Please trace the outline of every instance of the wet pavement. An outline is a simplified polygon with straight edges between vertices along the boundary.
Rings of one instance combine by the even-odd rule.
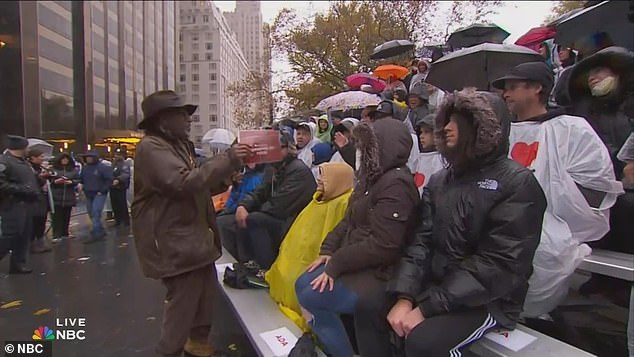
[[[53,341],[53,356],[154,356],[153,350],[159,336],[165,291],[160,282],[143,277],[137,258],[132,235],[128,229],[117,229],[107,222],[108,232],[107,241],[88,245],[81,244],[81,238],[87,236],[89,224],[86,214],[73,217],[71,230],[78,238],[57,243],[51,253],[31,255],[30,266],[35,271],[29,275],[8,275],[8,258],[0,262],[0,306],[18,300],[22,303],[17,307],[0,309],[0,345],[9,340],[31,340],[35,329],[43,325],[57,331],[57,319],[85,318],[85,340]],[[234,356],[246,357],[255,355],[223,297],[218,295],[214,319],[218,327],[213,338],[215,345],[227,349],[230,345]]]

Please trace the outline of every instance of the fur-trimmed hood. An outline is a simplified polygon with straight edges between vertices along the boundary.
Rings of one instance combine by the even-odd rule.
[[[382,174],[390,169],[404,167],[408,160],[413,143],[412,138],[406,126],[401,122],[395,119],[380,119],[369,125],[364,123],[356,126],[353,132],[353,136],[357,141],[357,147],[361,153],[360,163],[358,175],[359,180],[366,183],[365,187],[372,185]]]
[[[469,154],[475,162],[470,163],[472,164],[485,162],[495,157],[503,156],[505,150],[499,150],[499,146],[505,146],[502,131],[502,126],[497,114],[492,107],[495,103],[491,103],[492,97],[485,96],[482,92],[477,92],[473,89],[465,89],[461,91],[456,91],[447,97],[438,112],[435,121],[435,135],[437,142],[440,142],[439,151],[441,151],[445,141],[444,128],[452,113],[461,113],[466,119],[471,120],[476,134],[474,146]]]

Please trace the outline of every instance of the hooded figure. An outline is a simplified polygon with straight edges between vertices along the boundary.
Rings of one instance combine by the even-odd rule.
[[[309,169],[313,166],[312,162],[313,160],[311,148],[315,145],[321,141],[315,137],[316,128],[316,124],[311,122],[304,122],[299,124],[299,125],[295,132],[295,140],[297,148],[297,158],[304,162]]]
[[[325,237],[341,220],[345,213],[352,190],[354,174],[352,168],[344,163],[325,163],[318,166],[320,172],[317,188],[312,200],[297,217],[284,238],[277,258],[265,276],[270,288],[269,292],[271,296],[278,304],[283,313],[305,331],[309,330],[308,326],[302,316],[299,304],[293,287],[296,280],[318,256],[320,247]]]
[[[624,175],[626,162],[618,159],[618,154],[631,134],[634,123],[634,52],[621,47],[608,47],[586,58],[573,67],[570,75],[569,92],[575,114],[585,117],[606,146],[610,155],[617,180],[624,181]],[[610,211],[610,232],[600,241],[591,246],[626,253],[634,254],[634,246],[631,241],[631,219],[634,215],[634,187],[630,184],[624,184],[625,194],[618,197],[617,201]]]
[[[421,195],[424,188],[433,174],[445,167],[445,163],[441,155],[436,149],[434,142],[434,126],[435,114],[429,114],[418,121],[415,128],[419,141],[420,152],[417,154],[413,171],[415,183]]]
[[[320,174],[320,165],[330,161],[333,155],[333,150],[332,146],[328,143],[319,143],[312,147],[313,159],[313,166],[311,169],[316,180],[317,180]]]
[[[328,119],[327,113],[317,118],[317,131],[316,136],[321,142],[326,143],[331,143],[331,133],[333,126]]]
[[[617,178],[621,176],[622,168],[616,159],[616,155],[625,142],[631,131],[634,123],[634,53],[624,48],[618,47],[608,47],[586,58],[573,67],[570,75],[568,91],[572,102],[574,114],[585,117],[607,147],[614,164]],[[604,72],[589,79],[590,74],[597,71]],[[589,81],[594,84],[591,89]]]
[[[51,190],[55,207],[52,214],[52,218],[53,235],[54,239],[69,237],[69,226],[72,208],[76,205],[76,195],[75,190],[80,181],[78,172],[74,159],[67,153],[60,153],[53,161],[52,169],[54,174],[51,180]]]
[[[513,329],[518,320],[532,271],[533,256],[539,241],[543,214],[546,207],[546,199],[532,173],[506,157],[503,131],[498,117],[485,96],[472,90],[465,90],[449,95],[436,117],[435,126],[438,148],[448,163],[448,167],[433,175],[423,194],[421,213],[417,230],[388,286],[388,293],[398,300],[386,318],[399,336],[407,336],[405,343],[406,357],[423,356],[460,355],[461,350],[495,326]],[[404,314],[419,317],[420,321],[410,319],[407,327],[401,327]]]
[[[425,84],[421,83],[413,87],[410,91],[408,95],[408,102],[409,110],[407,115],[407,119],[410,123],[413,128],[419,120],[420,120],[430,113],[429,106],[429,97]]]
[[[353,132],[361,158],[357,175],[358,183],[349,201],[345,217],[326,237],[321,247],[320,256],[296,282],[296,292],[306,318],[321,341],[327,353],[333,356],[353,356],[352,348],[345,330],[339,320],[339,313],[355,313],[356,335],[361,356],[389,356],[392,352],[376,349],[377,341],[387,341],[388,347],[390,337],[387,328],[378,328],[385,325],[385,315],[379,316],[366,312],[385,302],[385,284],[409,237],[410,220],[415,214],[415,207],[419,201],[419,196],[413,181],[413,177],[406,165],[412,146],[412,139],[406,127],[392,119],[382,119],[370,125],[360,123]],[[313,290],[311,284],[315,279],[327,285],[331,283],[329,288]]]
[[[356,151],[352,134],[354,127],[358,124],[358,120],[351,118],[346,118],[338,125],[334,127],[332,132],[333,140],[333,147],[335,151],[330,160],[330,162],[345,162],[353,168],[356,168]],[[335,140],[337,133],[341,133],[346,139],[341,139],[342,143],[337,142],[341,140]],[[340,147],[339,144],[343,144]]]

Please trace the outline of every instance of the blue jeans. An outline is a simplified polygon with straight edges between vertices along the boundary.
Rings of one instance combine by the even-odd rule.
[[[335,281],[334,288],[331,292],[328,287],[321,293],[312,289],[311,282],[325,270],[324,264],[311,272],[306,272],[299,277],[295,284],[296,291],[299,303],[302,307],[313,315],[312,321],[309,322],[328,354],[337,357],[350,357],[354,354],[353,349],[339,314],[350,314],[354,312],[358,299],[357,294],[342,284],[341,282]]]
[[[88,193],[86,195],[86,201],[87,211],[91,220],[92,224],[91,235],[94,237],[102,237],[106,235],[104,227],[102,223],[102,216],[104,207],[106,200],[107,195],[104,194]]]

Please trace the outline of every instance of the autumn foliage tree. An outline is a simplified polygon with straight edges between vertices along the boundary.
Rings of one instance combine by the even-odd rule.
[[[321,99],[345,89],[345,77],[356,72],[368,72],[385,61],[370,60],[370,55],[376,46],[387,41],[397,39],[410,39],[419,45],[435,42],[444,42],[450,33],[459,27],[484,20],[499,5],[500,1],[454,1],[442,11],[440,1],[421,0],[417,1],[332,1],[327,13],[315,15],[313,19],[300,19],[293,10],[284,9],[279,12],[272,26],[271,37],[274,53],[289,62],[291,73],[282,80],[281,86],[289,99],[291,107],[297,111],[313,108]],[[406,64],[414,56],[413,52],[403,56],[389,59],[390,63]]]

